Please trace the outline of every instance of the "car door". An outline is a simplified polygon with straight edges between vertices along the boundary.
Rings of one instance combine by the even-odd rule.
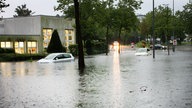
[[[72,59],[71,55],[66,53],[67,54],[63,54],[63,61],[71,61]]]

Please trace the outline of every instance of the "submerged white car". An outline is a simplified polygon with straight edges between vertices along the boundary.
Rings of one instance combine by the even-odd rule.
[[[61,62],[74,61],[75,58],[74,57],[71,53],[53,53],[46,56],[46,57],[39,60],[36,62],[43,63],[54,63]]]
[[[149,51],[148,53],[149,49],[145,48],[141,48],[137,49],[137,50],[135,54],[137,56],[146,56],[150,55]]]

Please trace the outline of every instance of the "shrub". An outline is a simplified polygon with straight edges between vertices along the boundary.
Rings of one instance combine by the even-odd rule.
[[[0,53],[15,53],[15,50],[12,48],[0,48]]]
[[[70,53],[72,53],[73,56],[77,56],[78,54],[78,45],[76,44],[72,44],[74,45],[69,45],[69,48],[68,46]]]
[[[29,61],[34,60],[38,60],[45,57],[47,55],[43,54],[19,54],[7,53],[3,53],[5,54],[0,54],[0,62],[3,61],[22,61],[31,60]]]
[[[98,54],[107,52],[106,51],[106,43],[105,42],[95,41],[97,42],[93,42],[93,54]]]
[[[88,55],[94,54],[93,53],[93,49],[92,45],[93,47],[91,40],[87,40],[85,44],[86,52]]]
[[[52,34],[52,36],[49,44],[47,50],[48,53],[62,52],[66,52],[66,48],[62,46],[59,36],[58,32],[56,31],[58,30],[54,30]]]

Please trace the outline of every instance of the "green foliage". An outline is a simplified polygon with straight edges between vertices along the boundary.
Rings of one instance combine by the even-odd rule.
[[[92,46],[92,50],[93,50],[92,54],[99,54],[107,52],[106,51],[106,43],[104,42],[96,41],[92,43],[93,45]]]
[[[0,53],[15,53],[15,50],[12,48],[0,48]]]
[[[192,26],[192,3],[190,3],[184,6],[184,10],[183,11],[179,11],[175,14],[177,15],[179,15],[177,16],[181,19],[180,20],[184,25],[185,32],[188,34],[192,34],[192,28],[191,30]]]
[[[20,54],[6,53],[1,54],[0,52],[0,62],[5,61],[25,61],[38,60],[45,57],[47,55],[43,54]]]
[[[25,16],[30,16],[35,13],[33,12],[26,7],[26,4],[24,4],[20,6],[17,6],[16,10],[15,8],[16,15],[14,15],[14,17]]]
[[[56,31],[58,30],[54,30],[52,34],[52,36],[49,44],[47,50],[48,53],[64,52],[66,52],[66,48],[62,46],[59,36],[58,32]]]
[[[0,0],[0,13],[3,12],[4,12],[3,9],[4,8],[8,7],[10,5],[5,3],[6,0]]]
[[[76,44],[72,44],[74,45],[69,45],[69,48],[68,46],[70,53],[72,53],[73,56],[78,56],[78,45]]]
[[[156,8],[155,7],[154,14],[155,12],[154,32],[156,38],[161,38],[161,41],[164,43],[166,43],[167,40],[171,39],[171,36],[173,36],[173,30],[174,32],[174,36],[181,39],[185,38],[184,31],[184,25],[180,19],[178,15],[178,12],[176,12],[177,14],[173,16],[172,9],[166,6],[160,6]],[[148,13],[147,13],[144,20],[140,24],[140,33],[145,36],[148,35],[150,35],[152,32],[152,11]]]
[[[94,54],[93,53],[93,49],[92,45],[93,47],[91,40],[87,40],[85,44],[86,52],[88,55]]]
[[[84,41],[90,40],[106,39],[107,42],[109,38],[112,34],[113,36],[117,31],[126,30],[130,32],[132,30],[136,30],[138,25],[137,23],[138,21],[136,16],[134,12],[135,10],[140,8],[141,1],[133,0],[129,1],[125,0],[120,0],[122,1],[117,4],[119,5],[115,5],[116,0],[81,0],[80,7],[81,16],[80,16],[82,36]],[[58,6],[54,8],[56,9],[54,10],[61,11],[64,13],[65,17],[70,17],[74,18],[74,7],[73,0],[58,0]]]
[[[143,40],[139,42],[135,45],[139,48],[143,48],[145,47],[149,48],[150,46],[150,44],[145,42],[145,40],[144,42]]]

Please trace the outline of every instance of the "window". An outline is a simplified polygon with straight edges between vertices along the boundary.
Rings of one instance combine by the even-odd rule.
[[[27,43],[27,47],[28,47],[27,49],[28,53],[32,54],[30,53],[34,54],[37,53],[37,42],[33,41],[28,41]]]
[[[15,52],[21,54],[25,53],[24,52],[24,42],[15,42],[14,46],[15,44]]]
[[[65,32],[65,43],[64,43],[67,48],[69,45],[76,43],[73,41],[75,41],[74,38],[74,33],[73,29],[65,29],[64,34]]]
[[[45,29],[47,28],[43,29],[43,44],[44,48],[47,48],[49,43],[50,42],[53,30],[50,28]]]
[[[12,42],[1,42],[1,48],[12,48],[11,43]]]
[[[68,36],[70,37],[67,39],[72,40],[72,36]]]

